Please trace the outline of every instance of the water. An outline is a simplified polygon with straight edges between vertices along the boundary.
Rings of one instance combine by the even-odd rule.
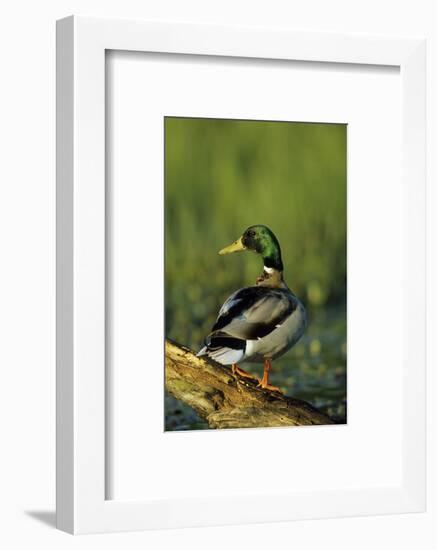
[[[345,308],[339,307],[313,310],[309,315],[309,325],[304,335],[295,347],[284,356],[273,363],[270,378],[270,383],[281,388],[286,395],[307,401],[320,410],[326,413],[337,423],[347,423],[347,366],[346,317]],[[166,413],[165,420],[166,431],[182,430],[208,429],[208,425],[189,407],[167,394],[165,400]],[[244,368],[260,378],[262,374],[262,364],[245,364]]]

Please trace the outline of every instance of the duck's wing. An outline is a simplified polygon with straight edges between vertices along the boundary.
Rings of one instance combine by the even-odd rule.
[[[244,288],[233,294],[222,306],[212,332],[219,331],[231,336],[247,340],[256,340],[267,335],[280,325],[298,307],[298,301],[291,292],[279,289],[258,286]]]
[[[236,363],[243,358],[246,347],[246,341],[260,339],[267,335],[280,325],[296,308],[298,304],[297,300],[290,292],[266,287],[248,287],[239,290],[229,297],[222,307],[212,331],[205,340],[205,345],[198,355],[207,355],[223,364],[229,364]]]

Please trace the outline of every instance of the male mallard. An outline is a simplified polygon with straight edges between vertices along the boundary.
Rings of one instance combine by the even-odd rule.
[[[301,302],[289,289],[283,279],[283,267],[279,242],[271,230],[264,225],[255,225],[248,228],[239,239],[218,253],[222,255],[242,250],[252,250],[261,255],[264,263],[263,273],[256,279],[256,286],[245,287],[234,292],[225,302],[221,308],[211,333],[207,336],[204,347],[199,351],[198,356],[206,355],[224,365],[232,365],[232,372],[244,377],[254,377],[238,367],[237,363],[248,362],[264,362],[264,375],[257,386],[274,391],[280,390],[268,383],[271,361],[281,356],[299,340],[306,327],[306,312]]]

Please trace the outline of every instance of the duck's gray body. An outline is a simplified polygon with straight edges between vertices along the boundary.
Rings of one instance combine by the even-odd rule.
[[[301,302],[283,283],[280,288],[272,288],[268,286],[254,286],[241,289],[232,294],[225,302],[222,307],[212,331],[205,340],[205,346],[199,351],[198,356],[206,355],[224,365],[236,364],[246,362],[263,362],[267,359],[273,360],[281,356],[291,348],[300,338],[305,330],[307,319],[305,309]]]

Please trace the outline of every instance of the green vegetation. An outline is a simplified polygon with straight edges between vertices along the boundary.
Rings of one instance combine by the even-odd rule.
[[[213,324],[221,304],[235,289],[253,284],[261,269],[260,257],[247,252],[219,257],[218,250],[238,238],[248,225],[265,224],[273,230],[281,244],[285,278],[289,286],[304,302],[309,312],[310,325],[304,338],[295,348],[273,365],[271,383],[285,387],[288,394],[306,399],[323,408],[341,420],[345,418],[346,388],[346,125],[172,118],[165,118],[165,188],[166,336],[197,350]],[[192,419],[184,407],[169,398],[166,412],[169,429],[204,427],[202,423]],[[254,365],[252,371],[261,374],[261,367]]]

